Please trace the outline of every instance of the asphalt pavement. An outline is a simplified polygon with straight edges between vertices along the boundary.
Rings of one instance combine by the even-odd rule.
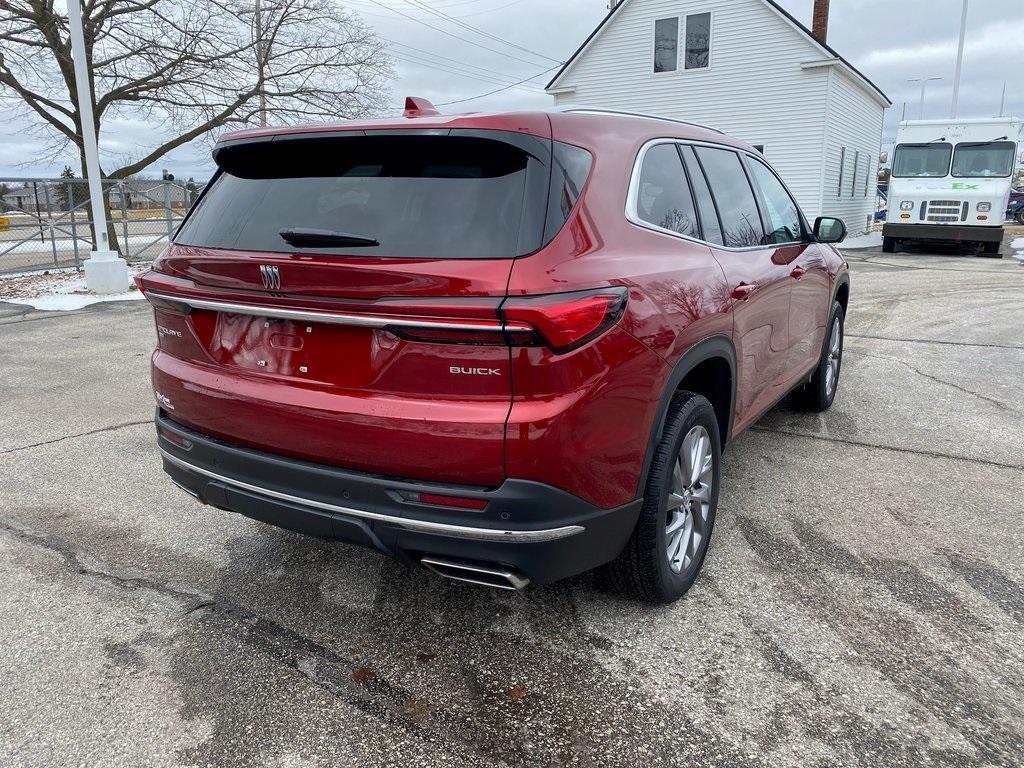
[[[588,576],[512,594],[453,583],[346,545],[307,538],[197,504],[166,481],[154,443],[147,357],[155,339],[150,311],[143,302],[107,304],[65,314],[0,304],[0,764],[35,766],[463,766],[747,766],[864,765],[1020,766],[1024,758],[1024,269],[1011,259],[851,251],[852,295],[839,397],[826,415],[803,415],[782,404],[736,441],[726,454],[718,521],[704,572],[686,598],[669,607],[651,607],[606,594]]]

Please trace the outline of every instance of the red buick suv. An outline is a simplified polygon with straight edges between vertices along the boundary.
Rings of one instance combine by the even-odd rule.
[[[404,116],[391,120],[250,130],[224,135],[214,150],[217,172],[156,262],[136,280],[154,309],[158,344],[151,361],[159,448],[172,482],[206,504],[304,533],[356,543],[454,579],[505,588],[548,582],[600,567],[610,585],[647,600],[666,603],[685,594],[702,565],[715,523],[722,451],[728,442],[791,391],[808,410],[826,410],[836,394],[849,289],[847,265],[833,246],[847,231],[839,219],[820,218],[810,227],[781,179],[752,146],[692,123],[596,110],[442,115],[424,100],[409,98]]]

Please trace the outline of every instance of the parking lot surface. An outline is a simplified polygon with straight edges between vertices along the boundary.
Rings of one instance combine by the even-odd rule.
[[[824,415],[805,415],[781,404],[732,445],[725,456],[723,487],[714,539],[703,573],[687,597],[669,607],[649,607],[606,594],[587,576],[511,595],[449,582],[356,548],[303,537],[197,504],[164,479],[154,441],[147,357],[154,341],[151,313],[143,302],[100,305],[69,314],[0,307],[0,765],[432,766],[455,765],[757,766],[866,765],[1018,766],[1024,762],[1024,272],[1015,261],[940,255],[849,252],[853,286],[841,383],[835,406]]]

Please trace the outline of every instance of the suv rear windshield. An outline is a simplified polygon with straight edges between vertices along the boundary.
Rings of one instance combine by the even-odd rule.
[[[549,216],[548,191],[552,142],[523,135],[507,140],[480,136],[412,134],[283,139],[223,147],[216,155],[220,171],[174,239],[179,244],[211,248],[259,251],[338,253],[392,257],[474,258],[514,257],[532,252],[545,242],[545,214]],[[286,241],[281,232],[311,230],[349,238],[340,244]]]
[[[949,143],[934,142],[922,144],[898,144],[895,150],[891,174],[894,177],[945,177],[949,172],[952,147]]]

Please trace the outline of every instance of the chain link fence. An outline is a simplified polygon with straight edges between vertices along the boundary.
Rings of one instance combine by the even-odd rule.
[[[80,268],[93,246],[88,186],[84,179],[52,178],[0,179],[0,257],[0,274],[63,267]],[[156,257],[201,191],[203,185],[192,181],[127,179],[103,181],[103,188],[107,209],[109,245],[128,261],[146,261]]]

